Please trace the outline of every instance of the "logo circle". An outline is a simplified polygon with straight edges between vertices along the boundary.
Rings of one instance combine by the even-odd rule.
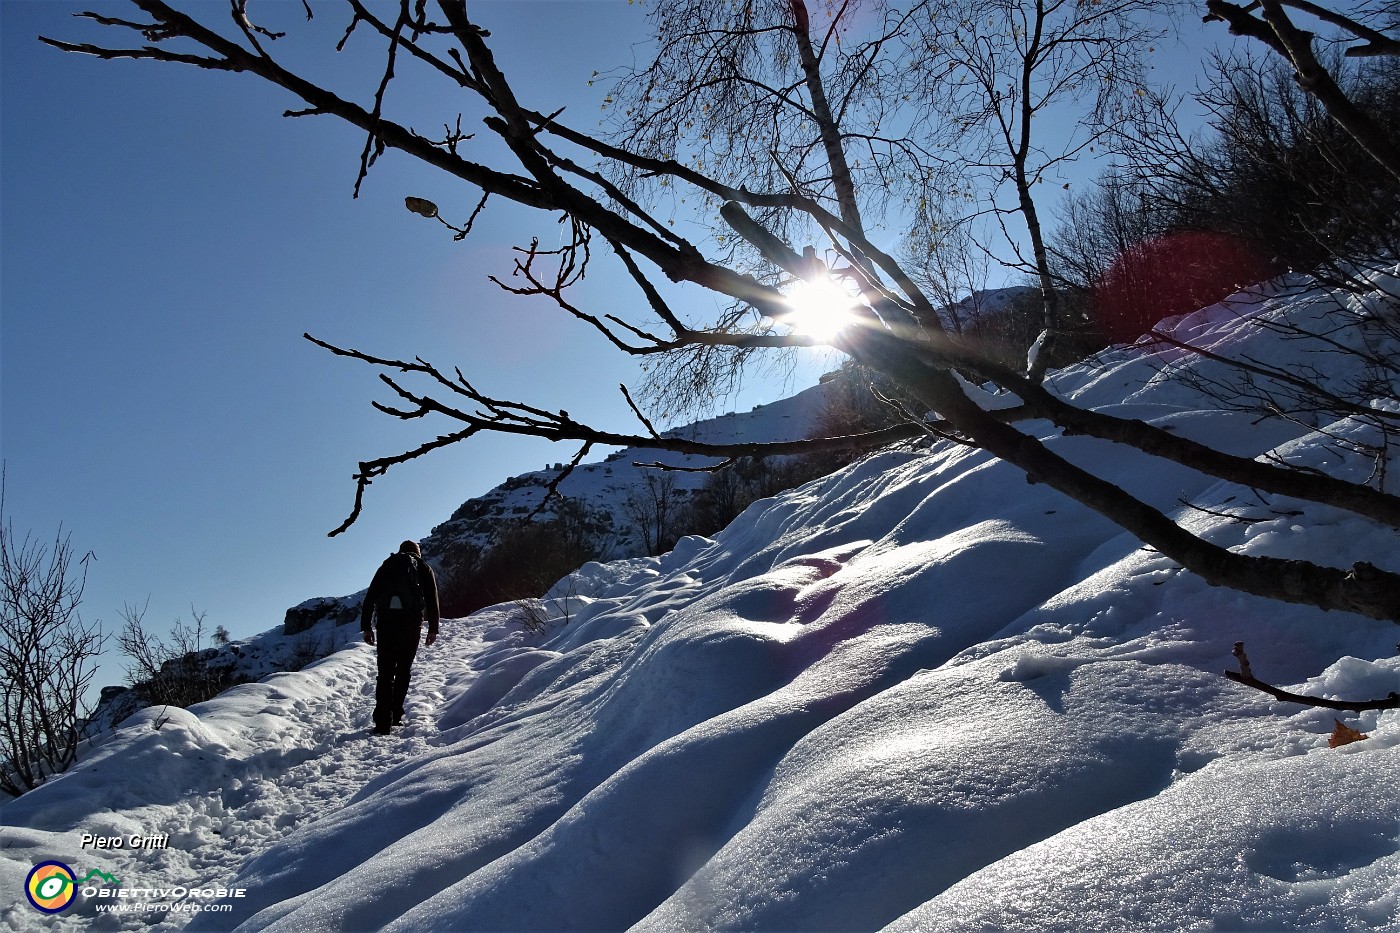
[[[62,911],[71,905],[77,894],[75,874],[69,866],[57,861],[47,861],[38,864],[29,873],[26,880],[26,895],[32,906],[43,913],[54,914]]]

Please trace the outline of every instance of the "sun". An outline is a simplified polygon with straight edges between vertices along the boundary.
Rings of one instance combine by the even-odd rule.
[[[823,278],[816,281],[796,280],[785,297],[792,310],[781,321],[794,329],[795,333],[807,336],[824,343],[833,339],[846,327],[857,320],[855,309],[860,299],[831,278]]]

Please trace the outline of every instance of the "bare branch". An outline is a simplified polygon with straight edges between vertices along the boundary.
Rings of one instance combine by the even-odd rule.
[[[359,465],[359,471],[353,477],[357,482],[353,509],[342,524],[328,534],[329,538],[337,536],[350,528],[362,513],[364,492],[374,479],[385,474],[393,466],[411,461],[433,451],[467,439],[477,433],[481,429],[473,426],[451,434],[441,436],[414,449],[401,454],[369,461],[362,461]]]
[[[1392,56],[1400,55],[1400,42],[1369,26],[1355,19],[1306,0],[1279,0],[1283,5],[1296,9],[1314,16],[1323,21],[1339,27],[1366,41],[1365,46],[1347,48],[1346,55],[1351,57]]]
[[[1265,693],[1281,701],[1313,707],[1359,712],[1400,708],[1400,693],[1391,692],[1383,699],[1360,701],[1347,701],[1290,692],[1269,684],[1254,676],[1246,656],[1243,642],[1236,642],[1232,652],[1240,664],[1240,672],[1226,670],[1223,675],[1233,681]]]
[[[423,360],[410,361],[385,359],[351,349],[341,348],[306,334],[304,338],[336,355],[411,374],[423,375],[482,407],[483,411],[471,412],[449,406],[435,398],[411,392],[383,373],[379,379],[413,408],[399,409],[375,402],[375,409],[406,421],[435,413],[467,425],[464,429],[444,435],[402,454],[361,462],[354,477],[357,483],[353,512],[329,535],[336,536],[348,529],[362,512],[364,490],[392,467],[485,432],[537,437],[551,441],[579,441],[586,449],[594,445],[659,449],[726,460],[744,456],[759,457],[806,454],[857,447],[880,446],[920,434],[913,425],[902,425],[857,435],[794,441],[718,444],[659,434],[643,416],[649,435],[622,434],[590,427],[571,418],[566,411],[553,412],[516,402],[499,400],[481,394],[464,379],[451,380]]]
[[[1396,178],[1400,180],[1400,153],[1389,133],[1347,97],[1330,73],[1318,61],[1312,47],[1314,35],[1294,25],[1279,0],[1258,0],[1246,7],[1222,0],[1206,0],[1207,19],[1227,22],[1231,33],[1258,39],[1292,64],[1299,85],[1315,96],[1337,123],[1347,130],[1362,148]],[[1251,15],[1254,9],[1261,10],[1261,19]]]
[[[1334,411],[1343,414],[1363,416],[1370,419],[1400,421],[1400,414],[1360,404],[1338,396],[1321,385],[1319,380],[1309,380],[1286,371],[1245,360],[1226,357],[1181,341],[1156,329],[1148,331],[1152,338],[1168,345],[1246,372],[1251,373],[1292,386],[1309,395],[1316,396]]]
[[[592,447],[592,442],[585,442],[579,449],[573,458],[559,474],[551,479],[547,485],[545,493],[541,500],[534,510],[527,516],[527,520],[532,520],[539,515],[550,500],[558,494],[558,487],[568,476],[572,474]]]
[[[656,470],[666,472],[705,473],[709,474],[716,473],[733,466],[736,461],[733,457],[718,463],[704,466],[693,466],[671,465],[657,461],[649,462],[633,461],[632,465],[639,468]]]
[[[634,402],[625,384],[620,384],[619,387],[627,403],[635,415],[647,430],[650,436],[655,439],[660,438],[660,434],[656,430],[652,423],[642,412]]]

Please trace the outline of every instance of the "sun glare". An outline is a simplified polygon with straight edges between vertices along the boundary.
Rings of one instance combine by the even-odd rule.
[[[832,279],[822,279],[816,282],[797,280],[787,295],[787,301],[792,310],[782,320],[796,332],[826,343],[844,328],[856,320],[855,308],[859,299]]]

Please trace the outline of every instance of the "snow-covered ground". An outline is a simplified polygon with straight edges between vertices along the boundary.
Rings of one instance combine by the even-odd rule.
[[[751,508],[715,539],[685,538],[670,555],[586,566],[554,588],[549,630],[527,635],[512,605],[445,622],[440,642],[420,652],[406,725],[389,738],[367,734],[375,653],[358,643],[299,673],[277,675],[188,710],[148,710],[107,739],[70,773],[3,807],[0,885],[19,900],[0,915],[10,929],[529,931],[582,930],[1400,930],[1400,712],[1343,716],[1369,738],[1332,749],[1333,712],[1280,704],[1221,677],[1239,640],[1264,680],[1333,697],[1374,698],[1400,688],[1397,626],[1214,589],[1074,503],[977,450],[939,445],[886,452]],[[1377,465],[1345,443],[1375,439],[1353,419],[1312,426],[1228,410],[1179,379],[1183,371],[1214,379],[1225,372],[1200,357],[1125,347],[1054,377],[1064,395],[1229,448],[1365,481]],[[1052,442],[1219,543],[1247,553],[1312,558],[1342,567],[1363,558],[1400,572],[1395,531],[1339,510],[1254,493],[1104,442],[1072,437]],[[1177,336],[1301,373],[1320,363],[1340,381],[1343,358],[1252,324],[1256,314],[1331,321],[1365,307],[1396,315],[1377,298],[1334,304],[1315,293],[1293,298],[1243,297],[1176,322]],[[110,875],[141,896],[102,897],[116,886],[94,877],[67,912],[45,919],[21,895],[30,867],[47,859]],[[168,849],[84,848],[83,837],[167,834]],[[163,912],[175,889],[226,912]]]

